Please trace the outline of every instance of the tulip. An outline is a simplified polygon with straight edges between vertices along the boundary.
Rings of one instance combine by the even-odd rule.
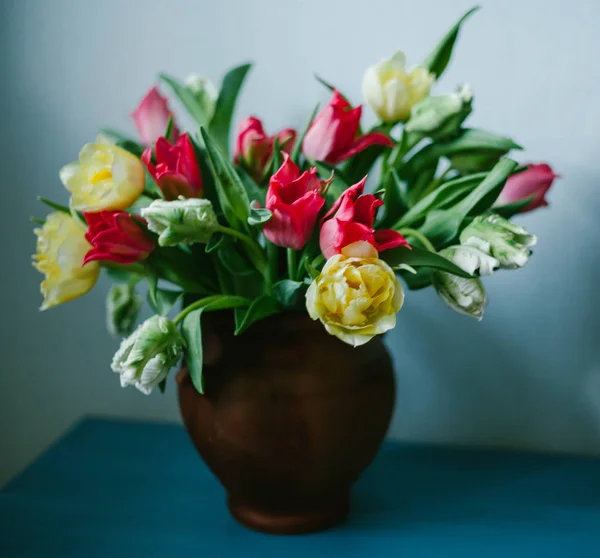
[[[260,181],[265,173],[272,157],[276,139],[280,151],[290,154],[296,139],[296,131],[292,129],[285,129],[272,136],[268,136],[265,132],[261,121],[255,117],[249,117],[240,122],[238,129],[238,134],[234,148],[234,160],[236,164],[245,168],[255,180]]]
[[[363,194],[366,178],[349,188],[341,195],[322,220],[320,235],[320,245],[322,253],[327,259],[341,252],[344,247],[358,241],[365,241],[369,243],[379,252],[403,245],[408,246],[406,239],[398,232],[391,230],[385,230],[375,231],[373,227],[377,209],[385,203],[372,194]]]
[[[266,208],[272,212],[272,218],[264,224],[263,230],[265,237],[274,244],[296,250],[302,249],[311,237],[319,213],[325,203],[323,193],[329,183],[318,178],[316,169],[312,168],[300,174],[298,166],[284,153],[284,161],[280,168],[271,178],[266,197]]]
[[[456,92],[448,95],[426,97],[412,107],[410,118],[405,127],[406,132],[417,132],[435,139],[444,138],[456,133],[472,110],[472,101],[473,95],[469,86],[465,85]]]
[[[45,310],[83,295],[92,289],[100,273],[100,265],[95,261],[83,267],[84,257],[91,247],[85,236],[85,229],[69,215],[63,212],[56,212],[47,216],[46,220],[43,226],[34,230],[37,237],[37,251],[34,257],[34,267],[46,276],[41,285],[41,290],[44,300],[40,309]]]
[[[479,278],[464,278],[453,274],[435,270],[432,275],[432,283],[438,294],[449,307],[459,313],[481,320],[488,300],[482,283]],[[498,260],[475,248],[464,246],[451,246],[438,253],[468,273],[472,274],[479,270],[480,275],[490,275],[499,264]]]
[[[509,204],[532,197],[532,201],[519,211],[524,212],[530,211],[539,207],[547,207],[548,203],[545,198],[546,193],[550,188],[555,178],[559,177],[547,163],[540,164],[531,164],[523,171],[513,175],[508,179],[497,201],[497,205],[502,205]]]
[[[513,269],[523,267],[528,261],[531,252],[529,248],[537,244],[537,237],[528,233],[522,226],[517,225],[498,215],[493,214],[477,216],[460,234],[460,242],[465,246],[472,246],[497,259],[501,267],[505,269]]]
[[[402,51],[398,51],[389,59],[384,59],[367,70],[363,79],[363,95],[366,101],[377,114],[383,122],[394,123],[407,120],[413,106],[428,95],[435,80],[435,76],[423,67],[416,67],[409,71],[406,68],[406,57]]]
[[[172,246],[181,243],[189,244],[196,243],[208,243],[213,233],[219,229],[219,224],[211,202],[205,199],[186,199],[182,198],[174,201],[156,200],[147,207],[141,210],[142,216],[147,220],[149,229],[159,235],[158,241],[160,246]]]
[[[358,135],[362,110],[362,105],[354,108],[335,90],[333,96],[329,103],[315,118],[305,136],[302,146],[304,154],[313,161],[323,161],[333,164],[337,164],[357,154],[372,145],[382,145],[391,147],[395,144],[387,135],[377,132]]]
[[[153,86],[148,92],[142,100],[136,110],[131,114],[141,140],[146,146],[153,146],[159,138],[165,134],[169,120],[174,116],[168,106],[167,99],[160,94],[157,87]],[[172,125],[169,141],[176,141],[179,136],[179,131],[175,125]]]
[[[397,312],[401,309],[404,299],[403,289],[389,265],[379,258],[377,250],[368,242],[360,241],[344,248],[342,253],[329,258],[318,277],[310,285],[306,294],[306,305],[309,316],[314,320],[320,320],[330,334],[355,347],[365,344],[376,335],[382,334],[395,327]]]
[[[133,330],[142,305],[142,300],[131,285],[127,284],[115,284],[110,288],[106,301],[106,311],[107,329],[112,335],[119,336],[125,336],[130,334]]]
[[[82,148],[79,154],[79,161],[68,164],[60,170],[60,179],[71,194],[70,207],[75,210],[91,212],[105,210],[124,210],[134,203],[143,192],[145,184],[144,169],[139,159],[127,151],[117,146],[109,140],[102,136],[98,136],[96,142],[87,144]]]
[[[202,180],[193,145],[187,133],[184,133],[173,145],[164,138],[160,137],[156,142],[155,156],[156,164],[152,162],[152,148],[147,148],[143,153],[141,159],[156,182],[167,200],[174,200],[181,196],[188,198],[202,197],[203,193]]]
[[[155,247],[154,243],[145,231],[146,223],[141,217],[124,212],[103,211],[95,213],[85,212],[84,215],[89,228],[85,236],[92,247],[87,253],[83,261],[84,265],[94,260],[110,261],[125,265],[134,263],[144,260]]]
[[[204,116],[205,123],[207,126],[214,113],[219,92],[214,83],[210,80],[202,76],[192,73],[185,80],[185,86],[194,96],[196,101],[201,109]]]
[[[127,338],[123,340],[119,349],[114,356],[111,367],[114,372],[119,373],[122,388],[132,384],[143,393],[147,395],[166,378],[171,368],[176,365],[182,355],[184,340],[176,326],[172,321],[165,317],[155,315],[144,322]]]

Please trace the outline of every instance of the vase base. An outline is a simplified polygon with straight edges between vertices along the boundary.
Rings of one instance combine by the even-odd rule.
[[[231,514],[239,523],[253,530],[271,534],[291,535],[312,533],[326,530],[344,522],[348,515],[349,509],[349,498],[345,497],[327,504],[323,504],[316,508],[310,509],[305,509],[295,512],[277,512],[261,509],[250,504],[242,503],[236,501],[230,497],[227,502]]]

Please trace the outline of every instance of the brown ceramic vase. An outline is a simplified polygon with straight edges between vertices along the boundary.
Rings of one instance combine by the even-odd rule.
[[[178,376],[179,405],[185,426],[200,455],[227,491],[229,510],[238,521],[250,528],[268,533],[295,534],[319,531],[343,522],[349,512],[349,489],[374,458],[384,439],[392,414],[395,396],[394,374],[390,357],[381,339],[375,338],[362,347],[354,348],[327,334],[322,325],[301,314],[284,314],[259,321],[241,336],[233,337],[233,322],[221,315],[211,319],[210,345],[205,350],[213,353],[214,364],[204,367],[204,396],[197,393],[185,368]]]

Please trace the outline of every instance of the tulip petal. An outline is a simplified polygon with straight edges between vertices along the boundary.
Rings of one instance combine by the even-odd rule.
[[[377,132],[372,132],[356,138],[351,146],[346,150],[342,152],[337,152],[330,155],[329,160],[333,165],[352,157],[358,153],[373,145],[381,145],[389,147],[393,147],[394,143],[392,139],[383,133]]]

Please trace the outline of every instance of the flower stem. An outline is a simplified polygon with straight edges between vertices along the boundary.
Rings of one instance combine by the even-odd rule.
[[[173,323],[177,324],[183,320],[189,313],[197,309],[207,307],[214,303],[222,302],[223,296],[221,295],[214,295],[196,301],[185,308],[173,319]],[[235,296],[227,296],[227,303],[226,308],[236,308],[250,305],[251,301],[243,297]],[[224,308],[222,305],[220,308]]]
[[[406,228],[400,228],[398,232],[404,236],[411,236],[417,239],[425,248],[434,253],[436,253],[435,247],[433,245],[426,236],[422,233],[414,229],[405,227]]]
[[[291,248],[287,248],[287,265],[288,275],[289,279],[293,281],[296,280],[297,266],[297,255],[296,251]]]
[[[269,285],[272,286],[276,282],[277,282],[279,270],[279,250],[278,246],[272,243],[267,241],[268,265],[268,277]]]

